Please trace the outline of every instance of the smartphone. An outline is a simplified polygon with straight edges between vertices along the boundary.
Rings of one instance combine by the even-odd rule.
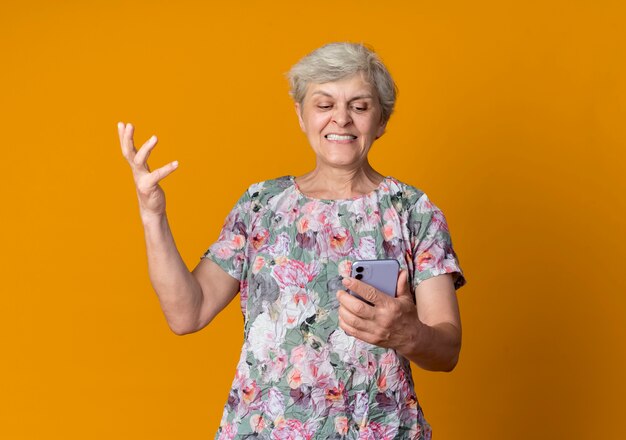
[[[383,259],[381,260],[357,260],[352,264],[351,277],[355,278],[374,287],[378,290],[392,297],[395,297],[398,275],[400,268],[398,261],[394,259]],[[373,304],[367,301],[354,292],[349,291],[350,294],[373,306]]]

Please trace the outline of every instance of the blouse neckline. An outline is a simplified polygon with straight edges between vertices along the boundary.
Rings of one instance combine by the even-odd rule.
[[[393,178],[389,176],[385,176],[376,188],[369,192],[365,194],[360,195],[348,198],[338,199],[332,199],[320,198],[307,195],[303,193],[296,181],[294,175],[288,175],[289,178],[292,184],[294,189],[298,194],[301,197],[308,200],[316,201],[330,204],[331,203],[336,203],[354,201],[367,198],[381,191],[384,187],[388,185],[388,181]]]

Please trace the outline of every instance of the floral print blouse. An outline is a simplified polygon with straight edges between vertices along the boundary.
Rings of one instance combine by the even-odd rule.
[[[419,190],[388,176],[372,193],[346,200],[329,200],[310,198],[301,193],[292,175],[251,185],[230,212],[218,239],[203,256],[212,260],[240,282],[241,309],[245,319],[243,347],[216,439],[431,439],[431,433],[415,394],[409,361],[390,349],[375,346],[347,335],[338,325],[337,290],[342,289],[341,278],[349,275],[352,261],[395,258],[408,273],[413,287],[427,278],[446,273],[454,273],[455,289],[466,283],[452,245],[444,214]]]

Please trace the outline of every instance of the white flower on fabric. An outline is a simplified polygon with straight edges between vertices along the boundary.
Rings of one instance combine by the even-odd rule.
[[[420,249],[421,245],[417,250],[417,270],[421,272],[427,270],[431,270],[440,268],[440,263],[444,260],[445,256],[445,251],[440,243],[436,242],[431,244],[427,249],[423,250]]]
[[[363,350],[357,358],[353,360],[355,369],[353,377],[353,386],[371,382],[375,378],[377,364],[375,356],[369,351]]]
[[[314,303],[304,290],[302,290],[294,286],[292,286],[285,289],[281,297],[281,309],[279,321],[285,328],[292,329],[299,326],[308,318],[314,315],[316,311],[316,308]]]
[[[417,201],[415,205],[415,211],[418,213],[428,213],[432,211],[434,206],[433,205],[426,194],[422,194],[420,198]]]
[[[395,238],[399,238],[402,236],[402,232],[400,223],[400,219],[397,212],[393,208],[388,208],[385,212],[383,217],[385,221],[385,223],[382,229],[383,235],[386,241],[390,241]]]
[[[381,358],[379,362],[379,375],[377,379],[377,386],[380,392],[384,392],[391,388],[395,389],[399,384],[403,382],[402,372],[398,359],[393,352],[386,352]]]
[[[219,242],[214,244],[211,248],[211,252],[218,258],[222,260],[226,260],[230,258],[234,255],[234,251],[232,245],[232,243],[228,242]]]
[[[340,276],[345,277],[350,277],[351,273],[352,263],[350,260],[342,260],[338,265],[338,272]]]
[[[269,361],[263,364],[266,369],[263,375],[264,382],[275,382],[279,381],[282,377],[285,370],[287,366],[287,355],[285,351],[281,348],[270,348],[268,351],[268,355]]]
[[[226,423],[221,426],[221,430],[219,435],[218,440],[230,440],[234,439],[237,433],[237,425],[236,427],[234,423]]]
[[[375,375],[377,365],[376,358],[367,347],[364,342],[358,340],[353,337],[348,335],[343,330],[339,329],[330,336],[329,341],[332,352],[338,355],[340,359],[345,365],[353,370],[352,385],[355,386],[372,381]]]
[[[398,223],[400,219],[398,213],[395,209],[391,208],[387,208],[384,213],[383,215],[383,219],[387,222]]]
[[[298,206],[297,201],[298,197],[298,193],[292,193],[280,198],[272,198],[269,200],[267,205],[272,215],[272,229],[279,229],[290,226],[300,216],[301,210]]]
[[[342,435],[346,435],[348,430],[348,420],[346,416],[336,416],[334,420],[335,431],[339,434]]]
[[[258,182],[260,183],[256,183],[249,186],[248,193],[252,196],[254,193],[261,192],[264,187],[265,182]]]
[[[271,434],[271,438],[275,440],[308,440],[312,438],[312,436],[309,436],[305,428],[305,424],[301,421],[297,419],[291,419],[287,420],[284,420],[274,428]]]
[[[259,433],[264,430],[266,426],[266,422],[265,420],[261,415],[257,414],[253,414],[250,419],[249,423],[251,428],[254,432]]]
[[[262,361],[270,361],[269,352],[270,348],[278,347],[284,342],[286,330],[283,324],[272,320],[269,313],[261,313],[255,320],[250,329],[248,336],[249,346],[256,359]]]
[[[310,395],[311,399],[310,403],[312,410],[312,414],[323,414],[327,409],[327,405],[328,405],[326,397],[325,389],[320,387],[313,387]]]
[[[297,286],[301,289],[305,289],[308,284],[317,276],[320,270],[320,266],[318,261],[313,261],[309,263],[305,263],[298,260],[285,259],[275,266],[272,271],[272,275],[276,280],[280,288],[282,289],[293,286]]]
[[[359,239],[358,247],[352,250],[352,254],[355,259],[365,260],[377,258],[377,254],[375,241],[373,237],[366,236]]]
[[[457,271],[457,265],[456,258],[451,254],[446,254],[446,258],[443,262],[443,266],[445,270],[446,273],[449,273]]]
[[[301,365],[305,360],[307,355],[307,351],[308,345],[298,345],[291,350],[290,359],[290,363],[294,365]]]
[[[329,339],[330,345],[332,352],[336,353],[343,362],[349,362],[353,357],[355,338],[348,335],[339,327],[337,330],[333,332]]]
[[[294,367],[288,374],[288,380],[292,388],[296,388],[302,384],[315,387],[322,388],[327,387],[335,373],[330,361],[329,351],[326,349],[319,351],[306,344],[302,344],[293,348],[289,360]]]
[[[359,391],[355,397],[355,405],[354,410],[352,416],[355,423],[360,426],[365,426],[367,423],[367,418],[369,410],[369,399],[366,391]]]
[[[367,204],[354,203],[348,207],[355,230],[361,233],[372,231],[380,227],[381,218],[380,213],[377,209],[374,209]]]
[[[392,440],[397,438],[398,430],[396,426],[382,424],[377,422],[371,421],[366,425],[361,427],[359,431],[359,435],[358,440]]]
[[[265,259],[261,256],[256,256],[252,266],[252,273],[256,275],[262,268],[265,264]]]
[[[283,416],[285,409],[284,396],[279,390],[275,388],[271,388],[268,393],[268,397],[264,404],[264,412],[274,421]]]
[[[237,389],[241,389],[244,385],[246,381],[250,376],[250,370],[248,365],[245,359],[245,356],[242,356],[238,364],[234,383]]]
[[[271,255],[278,256],[286,256],[289,254],[290,244],[290,236],[286,233],[280,233],[276,238],[275,242],[271,245],[266,248],[265,252]]]

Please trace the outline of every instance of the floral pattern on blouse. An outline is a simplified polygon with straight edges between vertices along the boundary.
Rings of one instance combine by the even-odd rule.
[[[431,431],[416,397],[409,361],[392,350],[376,346],[347,335],[338,325],[337,290],[342,289],[341,278],[350,275],[352,261],[393,258],[407,271],[413,288],[427,278],[446,273],[454,273],[456,289],[466,283],[452,245],[444,214],[419,190],[388,176],[372,193],[345,200],[313,199],[301,193],[292,175],[251,185],[230,212],[218,239],[202,257],[209,258],[240,282],[241,309],[245,319],[243,347],[216,439],[368,439],[431,439]]]

